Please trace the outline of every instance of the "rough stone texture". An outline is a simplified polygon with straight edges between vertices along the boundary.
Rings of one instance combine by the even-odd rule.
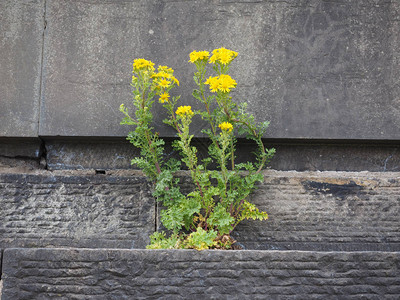
[[[11,173],[0,174],[0,248],[15,247],[76,247],[109,248],[143,248],[149,241],[148,236],[154,231],[155,209],[154,201],[149,193],[146,180],[142,177],[135,176],[131,174],[127,176],[122,174],[106,175],[85,174],[81,173],[59,174],[42,171],[37,171],[29,174]]]
[[[193,104],[191,95],[193,66],[187,63],[189,53],[195,49],[213,49],[224,45],[241,53],[231,68],[232,76],[237,79],[239,87],[234,98],[249,101],[249,108],[260,121],[267,119],[272,122],[267,138],[297,138],[399,140],[400,136],[399,106],[400,96],[400,31],[399,20],[400,2],[393,0],[355,0],[323,1],[315,0],[283,1],[133,1],[121,0],[109,2],[97,1],[48,0],[46,9],[47,29],[45,40],[45,67],[43,77],[45,84],[41,107],[40,136],[124,136],[129,129],[119,126],[121,115],[118,110],[120,103],[129,103],[131,96],[129,85],[132,59],[139,57],[145,57],[174,68],[182,84],[178,91],[185,103]],[[162,123],[163,114],[158,107],[156,126],[165,137],[175,134]],[[199,134],[202,126],[197,120],[192,132]]]
[[[269,165],[272,169],[285,171],[289,170],[306,171],[357,171],[392,172],[400,170],[400,148],[393,144],[351,144],[319,142],[292,141],[289,143],[265,141],[267,148],[276,148],[276,153]],[[140,151],[124,139],[120,138],[110,139],[51,139],[45,141],[47,167],[52,170],[75,169],[130,169],[135,167],[130,164],[132,158],[140,155]],[[254,160],[254,156],[248,155],[254,151],[255,145],[241,139],[236,146],[236,162],[242,162]],[[192,145],[198,149],[199,160],[206,157],[208,149],[209,141],[205,139],[192,139]],[[171,146],[171,139],[166,139],[165,152],[169,157],[181,158]]]
[[[337,252],[265,251],[229,251],[149,250],[122,250],[54,249],[6,249],[4,253],[3,286],[3,300],[26,299],[170,299],[263,299],[270,297],[277,299],[397,299],[400,292],[400,252]]]
[[[251,221],[238,226],[237,230],[233,232],[233,236],[249,249],[277,249],[331,251],[400,251],[400,173],[385,173],[361,172],[357,173],[337,172],[286,172],[266,171],[265,181],[252,199],[260,208],[269,213],[269,219],[263,222]]]
[[[41,67],[43,40],[44,16],[44,0],[17,1],[13,0],[0,0],[0,27],[1,27],[0,38],[0,137],[37,137],[38,133],[40,89],[41,81]]]

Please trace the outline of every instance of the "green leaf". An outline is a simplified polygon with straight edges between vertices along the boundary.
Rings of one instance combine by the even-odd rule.
[[[216,227],[220,235],[225,234],[229,234],[233,227],[235,220],[221,203],[219,203],[211,214],[207,221],[211,226]]]
[[[166,228],[173,231],[174,232],[178,232],[184,225],[184,216],[180,208],[176,206],[172,206],[164,210],[162,210],[160,214],[162,223]]]
[[[188,230],[191,224],[193,223],[193,219],[194,215],[200,213],[201,206],[200,202],[195,198],[197,197],[191,197],[186,199],[186,201],[182,201],[181,206],[184,221],[184,225],[187,230]]]
[[[216,242],[214,241],[217,236],[217,232],[213,230],[206,231],[200,227],[198,227],[196,231],[190,234],[185,242],[185,247],[190,248],[198,250],[203,250],[208,249],[214,246],[215,246]]]

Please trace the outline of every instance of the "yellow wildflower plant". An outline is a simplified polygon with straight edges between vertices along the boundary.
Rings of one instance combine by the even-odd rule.
[[[209,63],[213,63],[214,64],[217,62],[222,63],[220,64],[226,65],[232,62],[232,60],[236,58],[238,54],[237,52],[228,49],[221,47],[223,48],[216,49],[212,51],[213,54],[209,60]]]
[[[194,51],[190,53],[190,58],[189,62],[194,63],[199,60],[207,60],[209,57],[210,53],[207,51]]]
[[[150,61],[145,59],[139,58],[140,59],[135,59],[133,64],[133,68],[134,72],[137,72],[141,70],[146,70],[153,71],[154,69],[154,63]]]
[[[191,109],[191,106],[179,106],[176,111],[176,114],[182,117],[184,116],[188,116],[193,115],[193,113]]]
[[[253,116],[245,111],[246,104],[236,104],[229,93],[237,86],[237,82],[229,75],[230,64],[238,56],[237,52],[224,48],[220,48],[212,51],[191,51],[189,62],[195,66],[194,79],[197,87],[192,94],[197,101],[195,112],[190,105],[179,105],[180,96],[173,96],[173,88],[180,83],[174,76],[174,70],[166,66],[158,66],[155,71],[153,62],[140,58],[134,60],[132,77],[133,97],[132,102],[134,113],[122,104],[119,109],[125,116],[121,123],[134,126],[134,130],[128,134],[128,139],[133,145],[141,150],[141,156],[134,158],[131,162],[142,170],[153,184],[153,195],[165,208],[160,211],[160,219],[163,225],[170,233],[156,232],[151,235],[149,249],[176,249],[181,248],[202,250],[207,249],[232,249],[234,241],[230,234],[241,221],[248,219],[266,220],[269,215],[248,201],[258,182],[264,182],[262,171],[274,153],[274,149],[266,149],[262,139],[269,122],[258,123]],[[162,121],[176,130],[176,138],[170,144],[180,156],[180,160],[165,154],[165,142],[155,130],[154,124],[158,124],[161,114],[156,115],[153,106],[155,98],[167,113],[167,118]],[[239,164],[234,151],[239,137],[245,137],[257,142],[254,160]],[[195,136],[192,132],[194,126],[197,133],[201,130],[209,139],[211,145],[199,153],[192,141]],[[188,170],[192,181],[191,190],[180,191],[179,185],[182,181],[177,177],[182,167]],[[208,151],[208,157],[202,158],[204,151]],[[202,123],[197,123],[196,117],[201,118]],[[210,163],[216,169],[209,169]]]
[[[218,125],[218,126],[222,131],[226,131],[231,132],[233,129],[233,125],[231,123],[227,122],[224,122]]]
[[[166,92],[165,92],[161,94],[160,95],[159,102],[162,103],[168,102],[169,100],[170,95]]]

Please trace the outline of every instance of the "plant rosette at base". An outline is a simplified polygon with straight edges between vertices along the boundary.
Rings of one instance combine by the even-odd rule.
[[[153,195],[164,207],[160,214],[162,224],[169,232],[156,232],[150,236],[151,242],[147,249],[232,249],[235,241],[229,235],[241,221],[248,219],[266,220],[269,216],[248,200],[258,183],[263,181],[262,171],[275,152],[275,149],[266,149],[262,141],[262,137],[270,122],[257,123],[253,115],[246,112],[247,103],[235,103],[229,93],[238,86],[236,82],[228,73],[231,63],[238,56],[237,52],[223,48],[212,50],[212,55],[207,51],[192,51],[189,62],[195,64],[196,70],[193,77],[197,87],[193,92],[193,97],[202,104],[203,109],[194,111],[191,106],[185,105],[178,106],[180,96],[170,96],[170,90],[180,85],[171,67],[159,66],[156,70],[153,62],[141,58],[134,60],[132,81],[133,95],[133,114],[123,103],[119,108],[125,116],[121,124],[134,126],[134,130],[128,134],[127,138],[133,145],[141,150],[141,157],[133,158],[132,163],[142,169],[145,174],[153,184]],[[152,107],[158,97],[158,105],[162,105],[169,114],[164,123],[174,128],[178,134],[173,143],[174,149],[181,154],[181,161],[172,158],[168,159],[164,152],[164,141],[154,129]],[[199,161],[197,150],[191,143],[194,135],[189,133],[193,118],[200,118],[207,124],[202,131],[209,138],[208,157]],[[244,137],[254,141],[255,162],[235,163],[235,148],[238,137]],[[180,189],[177,173],[182,167],[182,162],[189,171],[194,188],[188,193],[183,193]],[[206,76],[208,65],[212,66],[213,76]],[[213,169],[207,168],[211,163],[218,167]]]

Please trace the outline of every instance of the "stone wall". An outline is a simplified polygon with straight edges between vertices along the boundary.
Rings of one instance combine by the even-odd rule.
[[[400,213],[400,122],[400,2],[395,0],[349,0],[250,1],[90,0],[1,0],[0,5],[0,248],[0,294],[3,299],[67,298],[122,299],[146,297],[186,298],[194,294],[219,298],[263,298],[267,296],[289,298],[339,298],[396,299],[399,293]],[[258,121],[271,120],[271,125],[264,138],[264,145],[278,149],[264,180],[252,200],[271,217],[265,222],[244,222],[233,235],[249,251],[237,252],[149,251],[128,249],[145,247],[151,233],[160,228],[157,207],[145,178],[130,166],[130,159],[141,154],[124,140],[129,128],[120,125],[119,104],[131,102],[130,79],[133,58],[143,57],[174,68],[181,85],[173,93],[182,95],[182,104],[198,107],[191,95],[193,66],[186,61],[192,50],[211,50],[223,46],[238,51],[239,55],[230,68],[239,86],[232,94],[236,101],[246,101]],[[155,106],[155,127],[167,141],[167,155],[176,156],[170,146],[174,132],[161,122],[166,113]],[[200,157],[206,152],[208,141],[200,134],[203,124],[195,118],[193,130]],[[254,145],[241,138],[237,145],[239,161],[249,159]],[[26,249],[31,247],[64,248],[70,249]],[[90,250],[86,248],[114,248],[114,250]]]
[[[163,250],[155,251],[137,250],[39,249],[8,249],[4,252],[3,281],[3,300],[26,299],[51,299],[55,298],[68,299],[187,299],[193,298],[212,299],[263,299],[267,298],[282,299],[397,299],[400,292],[400,253],[374,252],[312,252],[290,251],[207,251]]]

